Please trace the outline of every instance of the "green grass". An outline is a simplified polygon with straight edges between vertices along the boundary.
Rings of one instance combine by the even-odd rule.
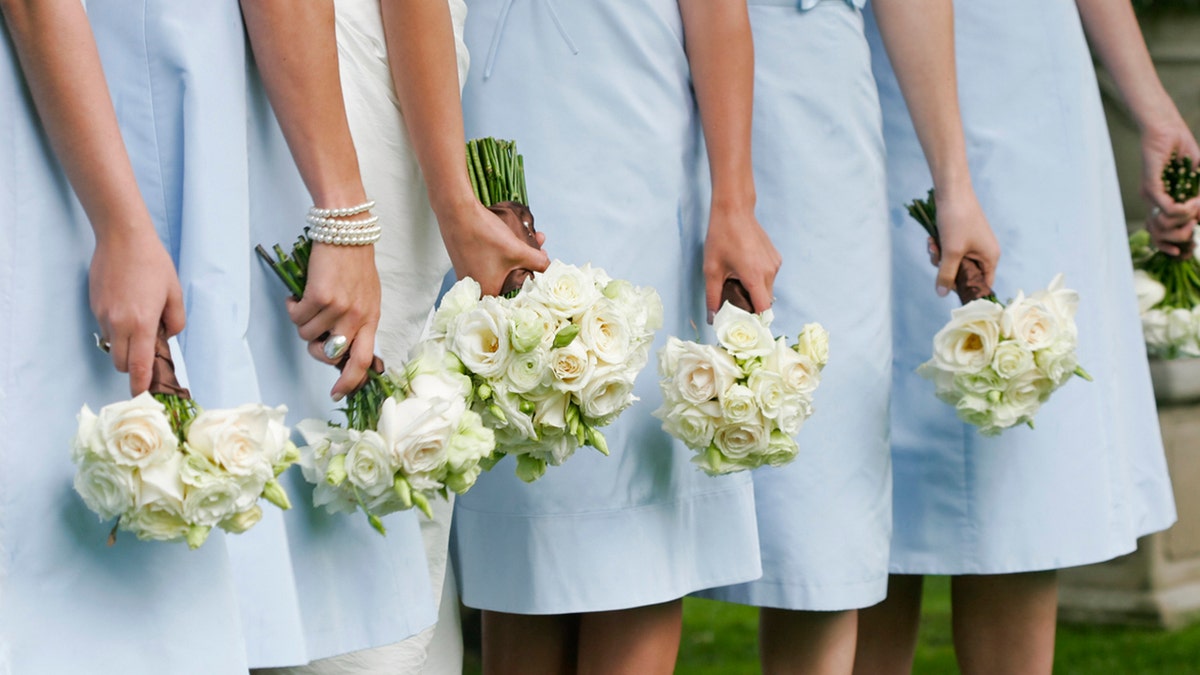
[[[1138,628],[1106,627],[1063,624],[1058,627],[1055,675],[1200,675],[1200,624],[1175,632]],[[758,672],[756,636],[758,610],[749,607],[689,598],[684,602],[684,626],[677,669],[678,675],[751,675]],[[926,580],[919,643],[913,671],[916,675],[954,675],[959,672],[955,660],[951,634],[949,580],[944,577],[931,577]],[[467,625],[468,647],[466,674],[479,674],[476,626]]]
[[[1175,632],[1135,628],[1064,625],[1058,628],[1055,674],[1063,675],[1200,675],[1200,624]],[[677,670],[680,675],[745,675],[758,672],[756,652],[756,609],[703,600],[687,599],[684,611],[684,631]],[[918,675],[953,675],[959,672],[955,661],[951,634],[949,580],[944,577],[931,577],[926,581],[920,637],[913,672]]]

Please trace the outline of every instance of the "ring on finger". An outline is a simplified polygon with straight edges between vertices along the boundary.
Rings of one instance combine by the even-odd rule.
[[[104,338],[98,333],[92,333],[95,340],[96,347],[105,353],[111,353],[111,345],[110,341]]]
[[[333,361],[339,359],[347,350],[350,344],[349,339],[343,335],[336,334],[330,336],[324,341],[323,352],[327,359]]]
[[[1158,206],[1156,205],[1151,208],[1150,215],[1153,219],[1157,217],[1164,211]]]

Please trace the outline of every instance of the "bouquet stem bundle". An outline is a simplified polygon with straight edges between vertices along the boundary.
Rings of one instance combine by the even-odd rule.
[[[529,202],[526,188],[523,157],[517,152],[515,142],[490,138],[468,140],[467,146],[468,174],[474,191],[478,199],[486,206],[490,207],[503,202],[516,202],[527,206]]]
[[[1135,284],[1147,347],[1150,353],[1161,358],[1191,357],[1200,356],[1200,317],[1196,314],[1200,301],[1200,263],[1194,256],[1176,257],[1152,248],[1149,232],[1142,230],[1132,235],[1129,241],[1135,272]],[[1163,188],[1176,202],[1183,203],[1200,195],[1200,168],[1193,164],[1191,158],[1173,155],[1162,171]],[[1185,254],[1192,252],[1195,243],[1189,242],[1180,249]]]
[[[997,297],[986,282],[984,272],[978,262],[969,258],[963,258],[956,276],[956,292],[963,304],[980,298],[998,302]],[[908,212],[926,231],[940,250],[941,242],[937,221],[937,210],[934,189],[930,188],[926,199],[914,199],[907,207]]]

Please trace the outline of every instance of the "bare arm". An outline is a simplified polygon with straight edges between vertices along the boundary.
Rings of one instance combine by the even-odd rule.
[[[970,178],[959,106],[954,45],[953,7],[951,0],[874,0],[873,8],[878,25],[928,163],[935,186],[941,244],[937,288],[939,295],[946,295],[955,285],[955,277],[963,257],[975,260],[983,268],[988,285],[993,285],[1000,249],[974,193]]]
[[[105,339],[111,343],[111,355],[117,370],[129,373],[131,393],[139,394],[149,386],[154,355],[154,345],[160,326],[171,336],[182,330],[185,316],[180,287],[171,259],[161,243],[140,194],[122,138],[86,14],[78,0],[2,0],[0,8],[12,37],[36,106],[51,143],[91,223],[97,241],[89,273],[90,303]]]
[[[754,55],[749,19],[745,0],[679,0],[687,52],[706,142],[712,181],[711,215],[705,245],[704,269],[706,284],[706,302],[710,319],[719,306],[723,284],[728,279],[737,279],[748,289],[755,311],[764,311],[773,305],[773,283],[781,263],[781,257],[753,213],[756,199],[751,154]]]
[[[366,201],[357,158],[344,107],[339,70],[332,0],[242,0],[242,9],[252,48],[269,98],[302,177],[317,208],[353,207]],[[351,341],[350,355],[331,393],[338,401],[364,381],[373,356],[375,333],[379,322],[381,290],[374,258],[374,246],[341,246],[315,242],[310,260],[308,281],[302,301],[289,303],[289,313],[314,358],[325,362],[322,335],[346,335]],[[387,236],[387,228],[403,224],[385,223],[383,236]]]
[[[1200,162],[1200,148],[1157,75],[1129,0],[1077,0],[1077,5],[1091,44],[1113,78],[1141,133],[1143,164],[1143,197],[1158,210],[1148,219],[1148,227],[1158,247],[1170,254],[1180,254],[1180,244],[1190,241],[1197,217],[1200,213],[1200,198],[1180,205],[1165,193],[1161,178],[1161,170],[1174,152]]]
[[[486,209],[474,196],[466,171],[465,141],[452,19],[447,3],[424,0],[384,0],[381,4],[389,62],[404,121],[419,164],[426,180],[430,200],[438,220],[443,239],[458,278],[471,277],[480,283],[485,294],[497,295],[509,271],[520,268],[541,271],[549,265],[548,255],[519,241],[497,216]]]

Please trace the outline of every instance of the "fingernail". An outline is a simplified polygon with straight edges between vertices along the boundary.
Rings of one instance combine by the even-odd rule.
[[[340,402],[344,398],[344,394],[340,392],[334,392],[331,397],[334,402]]]
[[[715,312],[714,312],[710,310],[707,313],[707,323],[712,324],[715,317]]]
[[[937,294],[941,297],[947,296],[950,291],[950,289],[938,283],[936,290]]]

